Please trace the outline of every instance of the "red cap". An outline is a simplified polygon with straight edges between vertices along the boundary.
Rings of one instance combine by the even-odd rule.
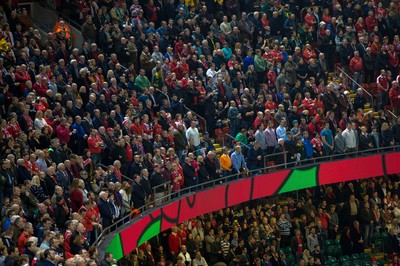
[[[106,132],[107,130],[107,132],[114,131],[114,129],[112,128],[107,128]]]
[[[379,36],[374,36],[374,39],[379,39]]]

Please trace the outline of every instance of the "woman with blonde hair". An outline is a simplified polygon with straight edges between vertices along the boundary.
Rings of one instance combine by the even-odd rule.
[[[44,120],[43,112],[40,110],[39,109],[36,113],[34,123],[34,129],[38,131],[41,131],[42,128],[48,126],[48,125],[45,119]]]
[[[131,211],[131,200],[132,188],[127,181],[123,181],[125,182],[122,182],[120,191],[118,192],[121,194],[122,200],[121,205],[122,203],[121,210],[121,216],[124,217],[127,213]]]
[[[38,175],[34,175],[32,178],[31,183],[31,192],[36,198],[39,202],[42,202],[48,199],[49,197],[45,192],[42,186],[41,185],[41,181],[39,176]]]

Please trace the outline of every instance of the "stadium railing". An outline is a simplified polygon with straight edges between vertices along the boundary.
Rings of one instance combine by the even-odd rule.
[[[130,225],[133,219],[145,217],[147,213],[155,207],[157,208],[163,206],[176,199],[190,195],[190,193],[216,187],[216,186],[230,182],[233,182],[243,177],[240,175],[237,174],[226,176],[190,187],[168,193],[157,201],[162,201],[162,204],[157,206],[155,200],[138,209],[139,212],[129,214],[114,222],[114,224],[108,227],[103,229],[101,233],[93,245],[98,246],[101,257],[107,244],[104,237],[112,233],[112,236],[126,228]],[[357,158],[382,153],[400,151],[400,145],[394,146],[377,148],[361,151],[356,151],[344,154],[325,156],[319,157],[318,160],[311,161],[305,166],[309,167],[320,164],[320,163],[330,161],[351,158]],[[305,164],[285,163],[261,168],[248,171],[246,175],[248,177],[270,172],[277,171],[284,169],[292,169],[303,168]]]

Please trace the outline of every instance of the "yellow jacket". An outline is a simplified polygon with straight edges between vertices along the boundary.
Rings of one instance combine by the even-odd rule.
[[[229,155],[224,154],[222,155],[221,155],[219,160],[220,162],[220,164],[223,170],[227,170],[231,169],[232,164]]]

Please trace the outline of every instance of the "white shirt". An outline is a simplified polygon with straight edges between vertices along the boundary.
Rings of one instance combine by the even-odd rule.
[[[356,137],[354,130],[350,130],[346,128],[343,132],[342,134],[345,139],[345,147],[348,148],[355,148],[357,144]]]
[[[191,139],[193,139],[194,143],[194,146],[199,146],[200,144],[200,137],[198,129],[196,128],[189,127],[186,132],[186,137],[188,141]]]
[[[214,85],[217,81],[218,76],[216,71],[210,68],[209,68],[206,73],[207,78],[208,78],[212,77],[213,79],[213,83]]]

